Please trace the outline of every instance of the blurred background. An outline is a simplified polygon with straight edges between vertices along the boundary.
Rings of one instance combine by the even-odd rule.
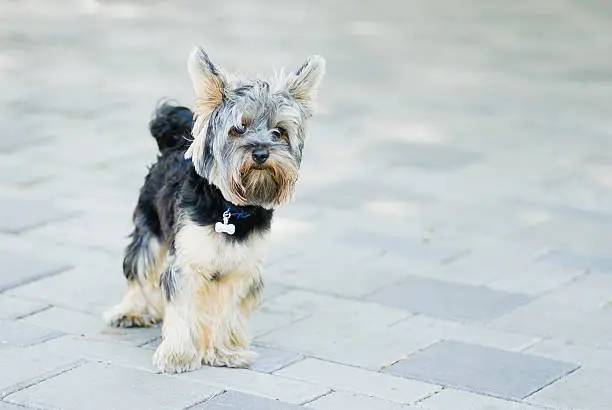
[[[516,401],[549,408],[610,409],[612,395],[601,381],[612,378],[612,253],[612,56],[612,6],[604,1],[333,1],[76,1],[4,1],[0,4],[0,254],[5,264],[0,280],[0,368],[29,367],[32,372],[0,382],[7,392],[50,368],[29,366],[36,354],[86,359],[86,364],[52,380],[86,383],[99,378],[98,362],[137,368],[148,367],[148,358],[134,364],[130,358],[150,355],[158,340],[159,328],[112,333],[103,327],[100,312],[119,301],[125,288],[120,264],[139,188],[158,150],[147,126],[157,101],[166,96],[191,107],[192,93],[185,62],[192,46],[202,45],[216,65],[252,75],[299,67],[309,54],[325,56],[328,70],[319,94],[319,110],[311,122],[295,202],[277,212],[268,264],[266,301],[254,321],[255,340],[263,359],[249,374],[274,373],[271,390],[259,391],[257,384],[224,382],[226,387],[285,402],[320,408],[374,408],[417,403],[421,408],[453,410],[489,408],[513,409]],[[406,398],[380,392],[373,381],[363,389],[323,378],[333,364],[373,374],[432,384],[430,389]],[[94,408],[54,396],[44,382],[32,393],[11,393],[5,400],[35,407],[44,403],[59,408]],[[293,395],[285,380],[299,380],[308,386],[325,386],[326,390]],[[461,374],[461,356],[486,367],[474,377]],[[517,374],[504,366],[523,359],[527,364]],[[95,346],[76,343],[75,335],[104,342]],[[310,360],[318,360],[312,373],[299,367]],[[226,373],[206,373],[209,381]],[[501,367],[487,368],[501,356]],[[533,383],[520,384],[526,373]]]

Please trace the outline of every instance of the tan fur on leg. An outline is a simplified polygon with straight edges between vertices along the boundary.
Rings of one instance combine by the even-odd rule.
[[[256,359],[256,354],[250,350],[250,337],[248,325],[248,317],[257,304],[256,299],[250,292],[254,280],[260,283],[259,275],[246,275],[240,272],[232,272],[213,282],[208,281],[201,289],[199,300],[201,304],[199,322],[203,335],[202,342],[204,349],[204,363],[215,366],[240,367],[247,367]]]
[[[107,324],[114,327],[144,327],[151,326],[161,321],[163,317],[163,303],[160,289],[157,281],[149,277],[150,278],[139,280],[135,280],[128,282],[128,290],[121,303],[104,313],[104,318]]]
[[[247,367],[256,359],[256,354],[249,349],[250,339],[247,320],[249,315],[258,304],[261,282],[257,273],[256,287],[252,276],[236,273],[227,274],[217,280],[211,280],[189,269],[185,269],[180,272],[180,290],[173,300],[168,303],[164,319],[163,340],[154,356],[154,364],[162,371],[172,373],[190,371],[198,368],[203,364],[232,367]]]
[[[158,246],[156,241],[150,247],[150,251],[155,251],[154,266],[146,266],[143,260],[139,266],[139,271],[136,278],[128,281],[128,290],[121,303],[104,313],[104,319],[108,325],[115,327],[145,327],[154,325],[162,320],[164,312],[164,304],[159,284],[160,272],[165,269],[166,263],[166,249]]]

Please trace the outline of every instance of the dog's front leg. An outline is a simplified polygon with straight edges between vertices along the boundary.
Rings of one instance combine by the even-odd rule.
[[[258,272],[254,274],[240,271],[233,271],[222,275],[214,276],[205,282],[202,293],[204,303],[201,308],[201,327],[203,336],[202,341],[204,348],[203,362],[213,366],[240,367],[247,367],[256,359],[256,354],[250,350],[250,336],[248,326],[248,317],[251,309],[244,305],[252,305],[259,296],[259,291],[262,287]],[[253,295],[253,288],[257,294]]]
[[[203,280],[198,274],[188,267],[179,268],[174,265],[162,275],[161,283],[166,303],[162,333],[162,340],[153,357],[153,362],[160,371],[170,373],[180,373],[195,370],[201,367],[203,354],[201,340],[203,336],[199,320],[199,308],[202,302],[199,298]]]
[[[163,339],[154,356],[154,363],[161,371],[174,373],[194,370],[200,367],[202,363],[214,366],[239,367],[247,367],[256,359],[256,354],[250,350],[250,338],[247,321],[252,311],[258,304],[263,285],[258,270],[251,272],[234,271],[223,274],[213,273],[205,273],[185,267],[180,269],[170,269],[164,273],[161,282],[167,303],[164,320]]]

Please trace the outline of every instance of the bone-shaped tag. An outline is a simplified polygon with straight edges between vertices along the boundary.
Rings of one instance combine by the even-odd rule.
[[[233,224],[225,224],[221,222],[217,222],[215,225],[215,231],[219,233],[225,233],[229,235],[233,235],[235,232],[235,225]]]

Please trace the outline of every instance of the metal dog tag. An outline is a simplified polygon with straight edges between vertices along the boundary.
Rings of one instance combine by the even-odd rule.
[[[219,233],[225,233],[229,235],[233,235],[235,232],[235,225],[229,223],[229,219],[231,215],[230,211],[225,211],[223,214],[223,222],[217,222],[215,225],[215,231]]]

